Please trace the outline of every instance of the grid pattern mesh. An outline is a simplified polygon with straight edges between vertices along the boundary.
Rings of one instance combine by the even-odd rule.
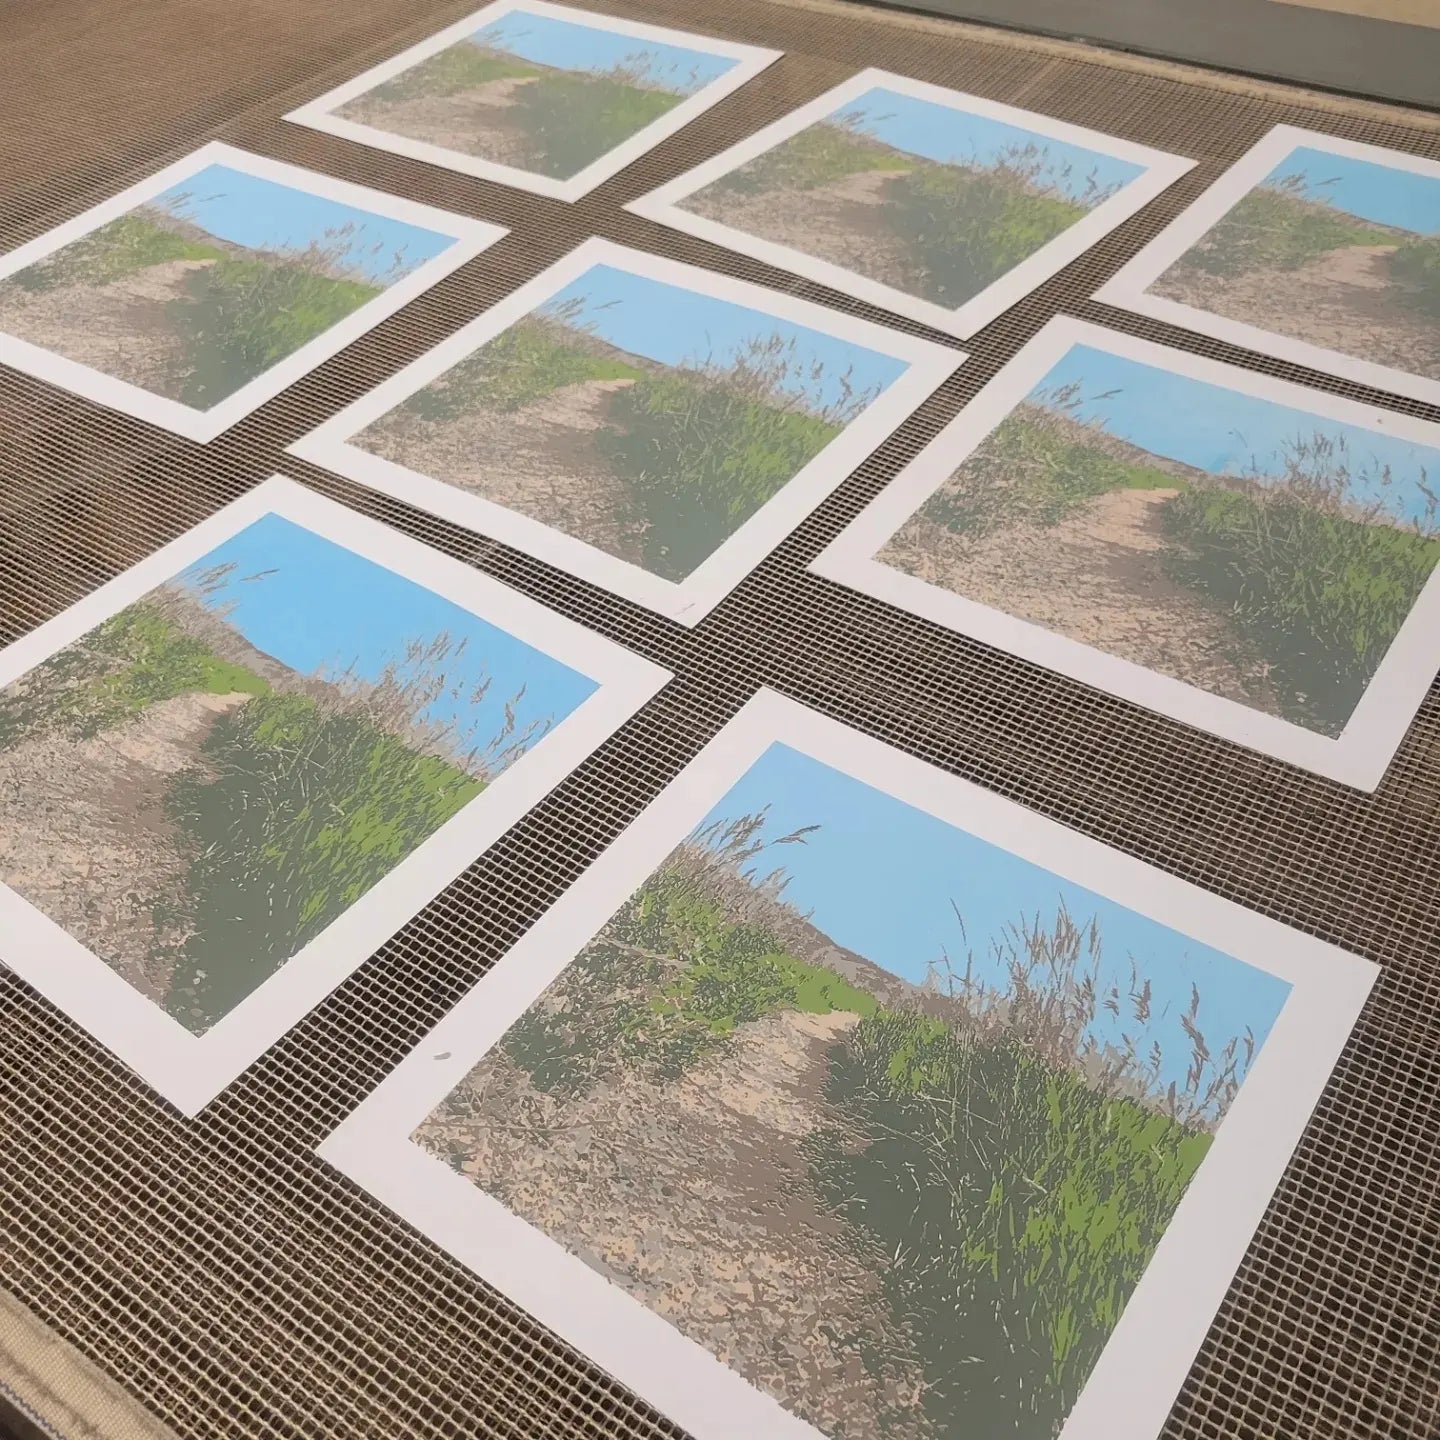
[[[468,0],[333,0],[296,7],[283,0],[54,0],[7,14],[0,142],[0,250],[28,240],[211,138],[510,227],[513,234],[209,445],[199,447],[0,368],[0,642],[19,636],[278,469],[465,560],[674,671],[676,681],[193,1122],[180,1119],[105,1051],[12,976],[0,972],[0,1281],[185,1437],[654,1437],[679,1433],[313,1156],[323,1139],[762,683],[1239,903],[1379,961],[1384,975],[1171,1417],[1165,1440],[1429,1440],[1439,1431],[1440,987],[1435,938],[1440,902],[1440,704],[1432,694],[1378,793],[1367,797],[1198,734],[805,574],[805,565],[1048,318],[1060,311],[1436,421],[1440,410],[1335,381],[1089,302],[1092,291],[1273,123],[1291,122],[1440,159],[1440,131],[1424,118],[1206,83],[1202,78],[892,15],[752,0],[620,0],[599,8],[784,49],[780,63],[577,205],[550,202],[282,124],[283,112],[475,8]],[[913,330],[923,328],[624,213],[619,206],[871,63],[1196,157],[1188,178],[967,344],[973,358],[705,621],[690,632],[534,560],[281,456],[284,447],[594,233]]]

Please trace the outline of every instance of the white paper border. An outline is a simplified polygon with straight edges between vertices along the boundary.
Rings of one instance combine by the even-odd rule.
[[[966,358],[962,352],[844,315],[768,289],[593,237],[405,368],[288,447],[288,453],[492,537],[690,627],[703,618],[931,394]],[[532,517],[349,444],[350,438],[599,264],[747,307],[904,361],[909,367],[865,410],[681,582],[670,581]]]
[[[963,339],[971,336],[1077,258],[1194,167],[1194,161],[1034,113],[871,67],[709,160],[625,206],[635,214],[788,271]],[[1020,126],[1039,135],[1145,167],[1145,171],[1094,210],[955,310],[791,248],[690,212],[680,205],[686,198],[878,86],[965,113]]]
[[[1364,791],[1376,789],[1440,668],[1440,569],[1431,575],[1339,738],[1332,738],[1138,664],[912,576],[875,558],[888,541],[1075,344],[1086,346],[1394,438],[1440,449],[1440,427],[1105,329],[1067,316],[1050,321],[943,431],[811,563],[812,572],[1183,723]]]
[[[1062,1432],[1061,1440],[1155,1440],[1373,984],[1378,967],[1175,878],[769,691],[763,689],[393,1072],[319,1148],[325,1159],[699,1440],[822,1440],[821,1435],[657,1315],[408,1138],[561,972],[600,927],[773,742],[780,741],[1081,886],[1289,982],[1294,988]]]
[[[0,356],[5,364],[108,407],[133,416],[202,444],[212,439],[366,333],[507,233],[504,228],[444,211],[244,151],[218,141],[205,146],[0,258],[0,281],[45,258],[213,164],[454,238],[455,243],[210,408],[196,409],[1,331]]]
[[[71,935],[8,887],[0,883],[0,959],[115,1053],[187,1116],[196,1113],[407,922],[671,679],[667,672],[458,561],[277,475],[0,652],[0,689],[191,565],[259,518],[277,514],[435,593],[598,682],[599,688],[560,724],[203,1035],[194,1035]]]
[[[774,63],[782,52],[727,41],[536,0],[498,0],[285,115],[285,120],[345,139],[483,179],[493,180],[560,200],[576,201],[635,161]],[[339,117],[333,111],[503,16],[516,12],[532,14],[646,41],[678,46],[736,60],[738,64],[574,175],[562,180]]]
[[[1297,148],[1307,148],[1440,180],[1440,162],[1289,125],[1277,125],[1096,292],[1094,299],[1267,355],[1405,397],[1440,406],[1440,379],[1432,379],[1289,337],[1147,292],[1148,288]]]

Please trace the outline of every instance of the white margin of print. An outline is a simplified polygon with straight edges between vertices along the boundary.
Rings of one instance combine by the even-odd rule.
[[[965,361],[963,352],[820,307],[795,297],[598,238],[591,238],[473,321],[288,447],[288,453],[505,543],[690,627],[699,622]],[[599,264],[743,306],[901,360],[909,367],[857,417],[682,581],[673,582],[532,517],[352,445],[352,437]]]
[[[0,258],[1,281],[127,213],[212,164],[220,164],[255,177],[453,238],[452,245],[208,409],[193,408],[1,331],[3,363],[96,402],[204,444],[369,331],[506,234],[503,227],[454,214],[216,142],[208,144]]]
[[[1360,790],[1375,791],[1440,668],[1440,569],[1431,575],[1338,739],[1203,689],[910,575],[876,558],[889,540],[997,427],[1074,345],[1085,345],[1177,374],[1440,451],[1439,426],[1095,326],[1069,316],[1051,320],[981,391],[978,395],[810,564],[811,572],[1173,719]]]
[[[625,207],[635,214],[795,274],[963,339],[971,336],[1077,258],[1193,168],[1195,161],[980,97],[870,68]],[[959,307],[951,309],[801,251],[693,213],[682,206],[683,200],[878,86],[944,107],[1025,128],[1037,136],[1077,145],[1112,158],[1144,166],[1143,172],[1095,209]]]
[[[1440,378],[1429,378],[1304,341],[1147,292],[1149,288],[1297,148],[1308,148],[1440,180],[1440,163],[1406,153],[1288,125],[1277,125],[1185,210],[1094,293],[1096,300],[1324,373],[1412,399],[1440,406]]]
[[[575,201],[634,162],[779,59],[782,52],[670,29],[538,0],[498,0],[288,113],[285,120],[351,141],[483,179],[492,180],[563,201]],[[674,45],[736,60],[738,64],[569,178],[561,179],[458,151],[337,116],[333,111],[461,40],[484,25],[517,10],[639,40]]]
[[[766,689],[761,691],[319,1148],[323,1158],[699,1440],[823,1440],[819,1433],[623,1290],[413,1142],[411,1134],[505,1033],[672,849],[775,741],[783,743],[1021,858],[1290,983],[1293,989],[1066,1424],[1060,1440],[1155,1440],[1379,972],[1375,965],[1186,883]]]
[[[194,1115],[374,952],[669,681],[669,673],[458,561],[277,475],[0,652],[1,689],[265,516],[278,515],[465,609],[598,683],[598,688],[562,722],[203,1035],[195,1035],[37,908],[0,882],[0,963],[4,963],[108,1047],[184,1114]]]

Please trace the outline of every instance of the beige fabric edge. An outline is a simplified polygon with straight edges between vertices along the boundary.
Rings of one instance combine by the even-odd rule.
[[[891,8],[878,0],[773,0],[789,8],[837,16],[851,15],[862,6],[896,25],[964,38],[991,45],[1072,60],[1097,59],[1110,68],[1169,78],[1235,94],[1440,133],[1440,114],[1415,106],[1311,89],[1295,82],[1266,80],[1208,66],[1156,58],[1094,42],[1069,40],[991,24]],[[1319,0],[1292,0],[1316,8],[1340,8],[1335,4],[1320,5]],[[923,5],[926,0],[900,0],[900,3]]]
[[[0,1292],[0,1397],[8,1392],[41,1426],[63,1440],[177,1440],[172,1431],[153,1418],[113,1382],[3,1290]],[[4,1406],[0,1403],[0,1421],[4,1420]]]

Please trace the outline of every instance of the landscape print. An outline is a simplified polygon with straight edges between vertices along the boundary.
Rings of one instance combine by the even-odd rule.
[[[1148,288],[1152,294],[1301,341],[1435,380],[1440,379],[1440,178],[1301,145]]]
[[[561,180],[570,179],[739,64],[736,59],[697,48],[639,39],[587,21],[581,11],[570,21],[518,7],[333,110],[339,118],[455,152]]]
[[[348,444],[532,518],[667,580],[681,582],[828,445],[908,368],[907,362],[745,305],[606,264],[597,264],[349,440]]]
[[[126,607],[0,691],[0,880],[194,1034],[204,1034],[415,850],[592,693],[595,683],[460,607],[300,525],[272,513],[256,521],[168,582]]]
[[[411,1136],[418,1145],[609,1279],[832,1440],[946,1440],[959,1435],[1054,1440],[1286,1001],[1288,984],[1081,888],[790,747],[773,743]]]
[[[880,550],[875,559],[918,579],[1325,736],[1339,737],[1440,558],[1440,451],[1089,345],[1075,344]]]
[[[877,86],[682,200],[681,208],[737,230],[775,242],[948,309],[958,309],[1145,172],[1142,166],[980,114]]]
[[[0,331],[169,400],[208,411],[451,246],[456,238],[366,211],[216,162],[116,218],[0,281]]]

